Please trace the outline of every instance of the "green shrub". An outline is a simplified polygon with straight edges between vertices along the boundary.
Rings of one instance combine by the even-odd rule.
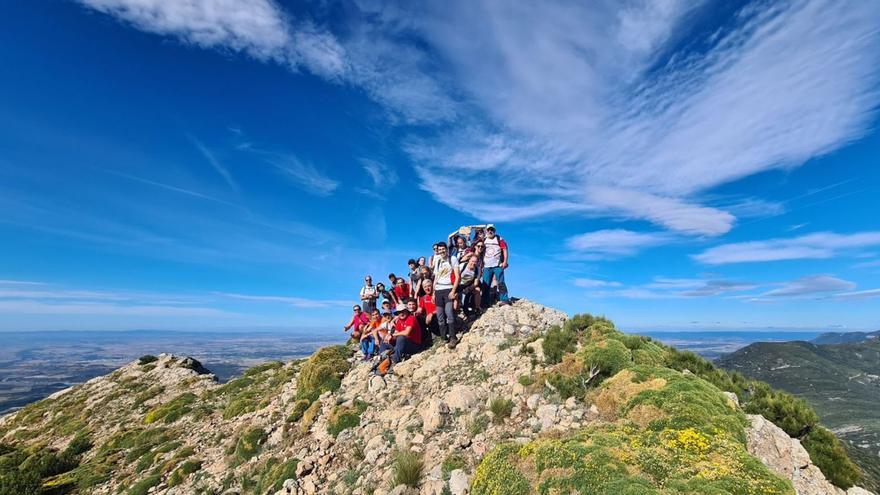
[[[518,377],[518,383],[524,387],[528,387],[534,384],[535,383],[535,379],[528,375],[522,375]]]
[[[444,479],[448,479],[451,472],[457,469],[464,469],[467,467],[468,463],[465,457],[460,452],[452,452],[445,457],[441,465],[441,471]]]
[[[151,355],[147,355],[141,356],[138,361],[139,366],[140,365],[145,365],[151,363],[152,363],[158,360],[158,357]]]
[[[809,454],[812,461],[822,472],[831,483],[845,490],[855,485],[862,477],[859,469],[850,459],[841,442],[829,431],[819,426],[814,426],[803,439],[802,444]]]
[[[311,405],[311,401],[304,399],[297,401],[294,405],[294,407],[291,413],[287,418],[287,422],[291,423],[295,423],[300,420],[305,412],[309,407]]]
[[[265,431],[258,427],[254,427],[247,430],[240,435],[235,445],[233,454],[234,458],[234,464],[239,465],[247,461],[258,454],[261,451],[263,442],[267,439],[267,435]]]
[[[0,495],[14,495],[33,494],[38,493],[41,486],[41,480],[39,475],[34,472],[24,472],[17,469],[3,473],[0,477]]]
[[[34,472],[41,478],[45,478],[66,472],[77,467],[78,461],[76,457],[71,455],[61,454],[54,450],[50,449],[42,449],[27,457],[18,467],[19,470],[25,472]]]
[[[497,424],[503,423],[504,419],[510,417],[514,405],[512,400],[500,397],[496,397],[491,400],[489,409],[492,413],[492,421]]]
[[[339,345],[318,349],[303,365],[300,371],[297,382],[297,398],[314,401],[324,392],[337,390],[341,383],[341,375],[348,371],[350,366],[347,360],[350,354],[347,347]]]
[[[201,469],[202,465],[202,461],[189,460],[180,465],[172,474],[169,478],[168,485],[170,487],[176,486],[182,483],[191,474]]]
[[[566,328],[561,328],[557,326],[553,326],[545,334],[542,346],[546,362],[550,364],[560,363],[564,355],[574,351],[577,343],[577,333],[566,326]]]
[[[818,417],[814,410],[802,399],[785,392],[772,389],[767,383],[756,381],[752,383],[751,395],[742,408],[748,413],[761,415],[781,428],[790,436],[799,438],[809,432],[818,422]]]
[[[146,495],[150,488],[159,484],[161,480],[161,476],[158,474],[153,474],[139,481],[130,487],[126,495]]]
[[[276,458],[270,458],[263,467],[260,472],[258,481],[252,492],[259,495],[266,493],[273,493],[282,489],[285,479],[296,479],[296,468],[298,464],[298,459],[292,459],[282,462]]]
[[[480,414],[469,422],[467,427],[469,435],[473,437],[485,431],[491,420],[486,414]]]
[[[617,340],[607,339],[594,344],[589,345],[579,352],[579,357],[584,365],[584,369],[588,371],[595,366],[603,377],[611,376],[628,366],[632,365],[632,355],[630,351],[624,344]]]
[[[511,444],[502,444],[491,451],[483,458],[475,473],[471,488],[472,495],[527,495],[530,490],[528,479],[519,471],[513,461],[519,458],[518,447]]]
[[[173,423],[191,411],[191,405],[197,400],[197,396],[190,392],[186,392],[179,395],[167,403],[157,406],[152,409],[144,416],[144,424],[151,424],[162,419],[167,424]]]
[[[65,449],[64,454],[71,456],[77,456],[91,449],[93,445],[88,434],[89,433],[81,432],[74,437]]]
[[[667,346],[663,364],[667,367],[679,371],[687,370],[707,381],[724,391],[735,393],[742,401],[749,386],[749,381],[737,372],[730,372],[716,367],[708,360],[690,351],[681,351]]]
[[[331,413],[328,419],[328,425],[327,430],[332,436],[336,437],[343,430],[357,426],[360,422],[360,416],[366,409],[368,405],[364,402],[359,400],[355,400],[353,406],[337,406]]]
[[[417,488],[421,479],[424,464],[420,454],[410,451],[398,450],[395,454],[393,464],[393,486],[404,485],[414,488]]]

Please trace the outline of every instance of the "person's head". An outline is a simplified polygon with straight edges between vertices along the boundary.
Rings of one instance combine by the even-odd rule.
[[[437,246],[437,255],[438,255],[445,258],[447,254],[447,248],[445,244],[441,243]]]
[[[418,265],[415,259],[409,259],[407,263],[409,267],[411,270],[415,270],[416,269]]]
[[[485,248],[483,241],[479,241],[475,242],[473,246],[475,253],[480,254],[482,254]]]
[[[432,293],[433,289],[433,281],[429,279],[426,279],[422,281],[422,286],[425,292],[428,294]]]
[[[391,308],[391,304],[389,300],[384,300],[381,306],[383,312],[389,312],[390,314]]]
[[[472,256],[468,259],[467,264],[468,268],[472,268],[476,267],[477,262],[478,258],[477,256]]]
[[[366,275],[364,279],[365,283],[367,286],[371,286],[372,284],[372,278],[370,275]]]
[[[421,267],[425,267],[426,263],[426,258],[423,256],[418,258],[418,265]]]
[[[444,243],[435,243],[433,246],[433,250],[434,254],[438,254],[439,248],[442,246],[446,247]]]
[[[360,305],[354,305],[353,307],[353,311],[355,314],[359,314],[362,310]]]
[[[374,309],[371,313],[371,318],[375,320],[378,320],[380,317],[380,312],[378,309]]]
[[[376,287],[379,292],[383,292],[385,291],[385,287],[384,283],[380,283],[382,282],[378,283],[377,283]]]
[[[491,225],[486,228],[486,233],[487,237],[491,239],[495,237],[496,235],[496,229],[494,225]]]
[[[390,311],[386,311],[382,313],[382,316],[383,320],[389,320],[392,318],[392,314]]]
[[[456,239],[456,247],[459,249],[464,249],[468,246],[467,245],[466,239],[462,236],[457,236]]]
[[[432,273],[430,268],[426,266],[422,266],[421,268],[420,266],[420,274],[422,279],[431,279],[432,277]]]
[[[407,310],[411,312],[415,312],[417,309],[417,302],[413,299],[411,298],[406,301],[406,306]]]
[[[400,287],[404,285],[405,285],[405,280],[402,278],[397,278],[395,282],[395,285]]]
[[[393,273],[389,273],[388,278],[392,283],[393,284],[397,278],[397,276]]]
[[[408,308],[409,307],[405,307],[398,312],[398,316],[402,316],[404,318],[410,316],[411,312]]]

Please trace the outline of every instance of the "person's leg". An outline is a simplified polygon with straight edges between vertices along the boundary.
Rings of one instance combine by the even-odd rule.
[[[484,268],[482,275],[482,283],[484,287],[486,297],[484,297],[485,304],[488,308],[492,303],[491,290],[492,284],[492,280],[495,273],[493,268]]]
[[[386,342],[382,342],[379,346],[379,349],[378,353],[381,354],[385,352],[387,350],[393,350],[394,347],[390,344]]]
[[[441,338],[448,341],[449,337],[447,319],[447,314],[445,308],[447,302],[449,298],[450,289],[444,289],[435,291],[435,298],[436,310],[435,312]]]
[[[447,297],[444,305],[445,311],[447,334],[449,337],[450,342],[457,341],[456,336],[456,318],[454,306],[454,301]]]
[[[495,275],[498,291],[500,301],[504,302],[508,302],[509,298],[505,282],[504,273],[504,269],[500,267],[495,267]]]

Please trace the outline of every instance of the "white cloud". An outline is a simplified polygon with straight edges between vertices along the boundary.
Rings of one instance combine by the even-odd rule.
[[[622,285],[620,282],[586,278],[576,278],[573,282],[575,286],[586,288],[613,287],[618,287]]]
[[[840,234],[829,232],[820,232],[793,238],[743,242],[712,247],[692,257],[699,262],[709,264],[724,264],[750,262],[760,262],[801,259],[825,259],[843,255],[874,246],[880,246],[880,232],[873,231],[851,234]]]
[[[231,293],[218,293],[218,295],[234,299],[261,302],[279,303],[302,309],[314,309],[351,306],[356,301],[344,300],[332,300],[312,299],[293,296],[259,295],[251,295]]]
[[[759,298],[770,298],[806,296],[851,290],[855,288],[856,284],[852,282],[828,275],[816,275],[805,277],[788,282],[784,284],[780,287],[766,292],[760,295]]]
[[[234,191],[239,192],[240,190],[238,185],[227,168],[217,159],[213,151],[208,148],[202,142],[191,136],[189,138],[198,150],[211,166]]]
[[[309,163],[303,162],[295,156],[289,154],[285,155],[278,154],[271,158],[266,159],[274,166],[289,180],[305,191],[318,196],[328,196],[334,192],[338,187],[339,183],[329,177]]]
[[[309,22],[295,26],[290,18],[271,0],[77,0],[82,4],[126,22],[143,31],[175,37],[183,42],[203,47],[241,52],[262,61],[271,60],[296,68],[302,66],[323,77],[334,78],[345,70],[343,50],[332,35],[318,29]]]
[[[566,246],[581,259],[597,259],[618,257],[634,255],[641,249],[660,245],[670,242],[670,238],[667,234],[637,232],[621,229],[609,229],[586,233],[571,237],[566,240]]]
[[[832,295],[833,299],[838,300],[859,300],[871,298],[876,297],[880,297],[880,289],[871,289],[867,290],[858,291],[850,292],[846,292]]]
[[[760,286],[753,283],[714,277],[696,278],[677,278],[655,277],[652,282],[643,284],[626,287],[616,290],[595,292],[593,295],[597,297],[604,297],[634,299],[674,299],[717,296],[729,293],[747,292]]]

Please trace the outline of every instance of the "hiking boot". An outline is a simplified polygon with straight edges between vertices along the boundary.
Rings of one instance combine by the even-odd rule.
[[[457,338],[451,338],[448,344],[448,348],[451,349],[455,349],[459,341]]]

